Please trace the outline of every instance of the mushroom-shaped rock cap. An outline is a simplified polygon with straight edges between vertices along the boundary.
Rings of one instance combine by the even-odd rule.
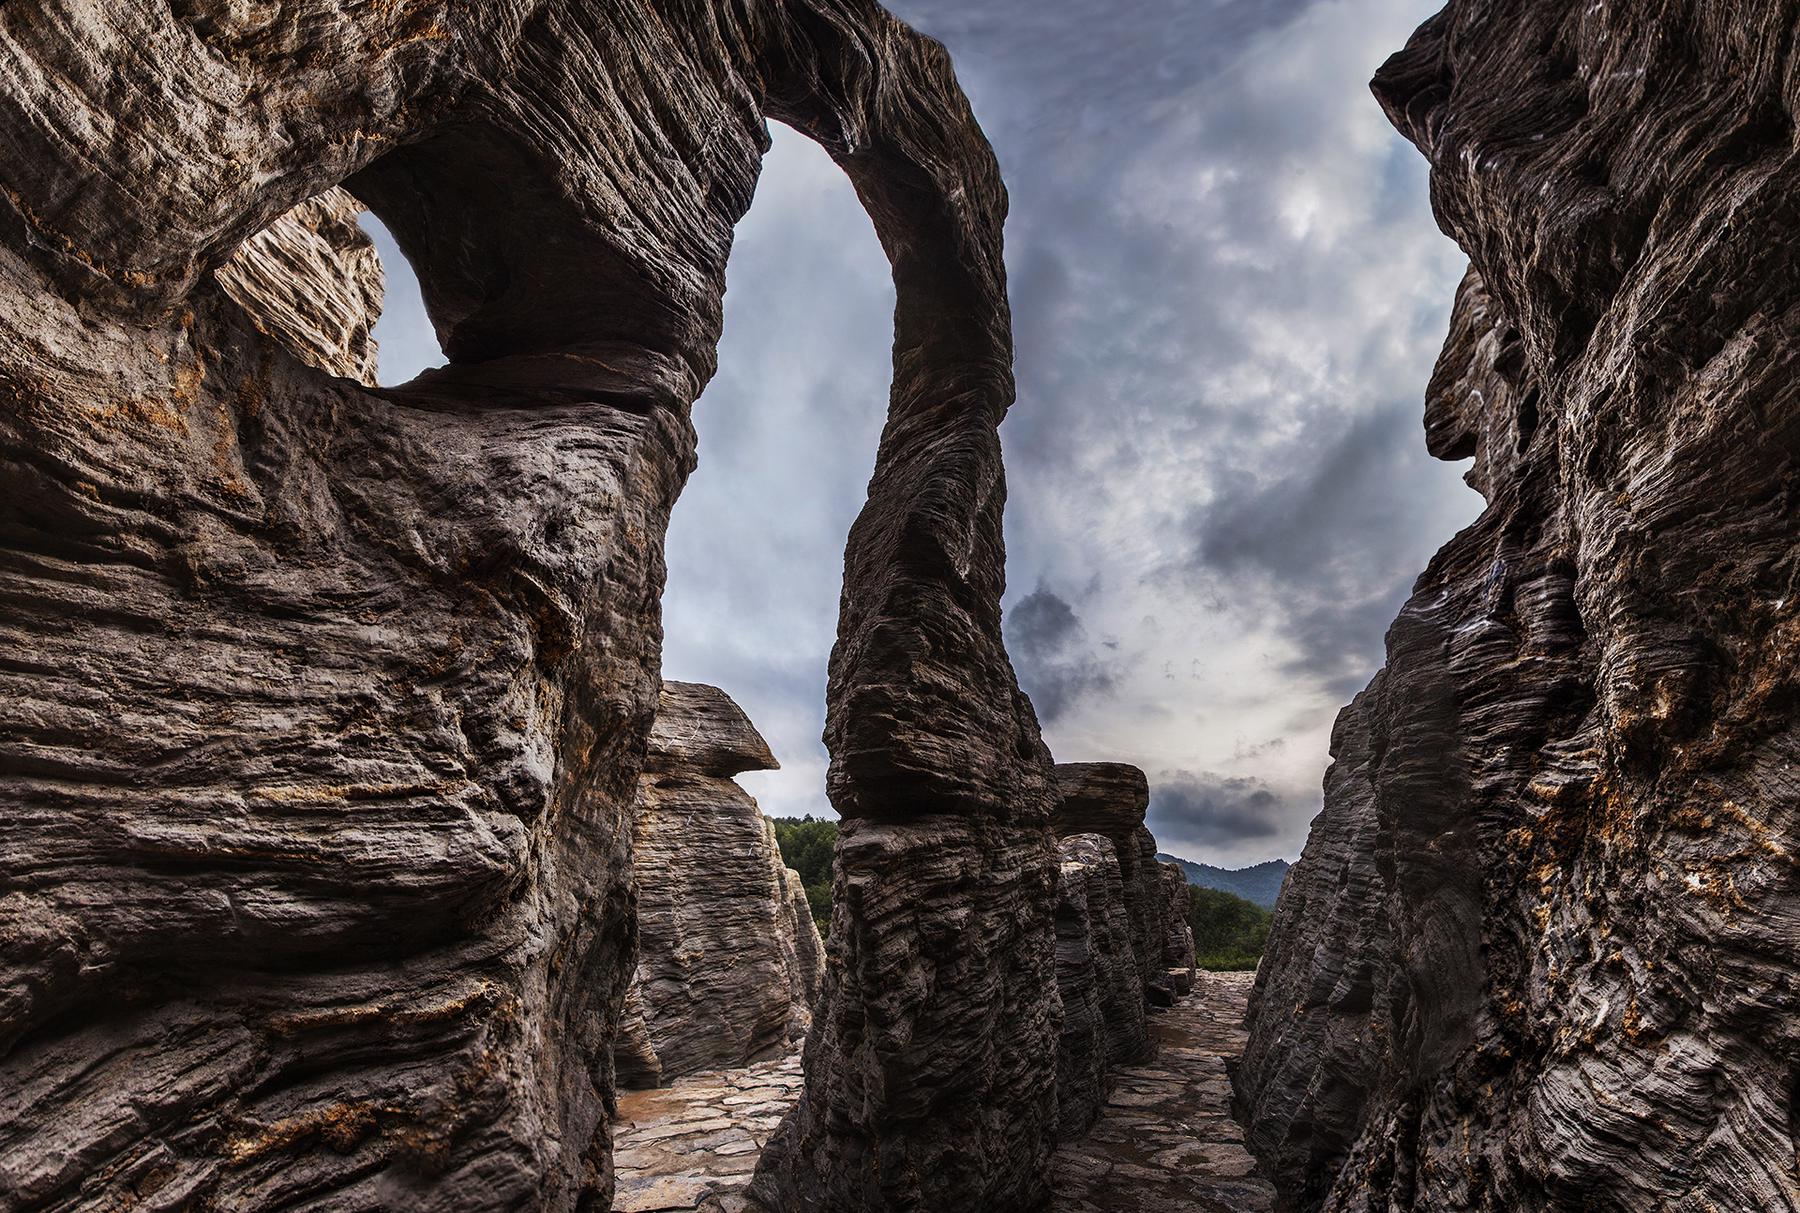
[[[726,778],[745,771],[779,769],[779,765],[764,740],[740,707],[724,691],[711,685],[665,681],[661,688],[658,714],[649,736],[649,766],[661,770],[680,769]]]
[[[1124,763],[1064,763],[1054,767],[1061,798],[1052,820],[1059,838],[1082,833],[1096,833],[1115,837],[1132,832],[1143,825],[1149,798],[1147,778],[1141,769]]]

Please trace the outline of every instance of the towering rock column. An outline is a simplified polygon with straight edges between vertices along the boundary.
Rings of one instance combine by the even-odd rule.
[[[1728,0],[1578,4],[1452,0],[1378,74],[1374,89],[1392,121],[1429,158],[1438,220],[1472,259],[1425,402],[1425,440],[1435,455],[1474,461],[1467,478],[1488,501],[1481,518],[1436,555],[1387,636],[1387,666],[1337,720],[1322,812],[1281,899],[1252,1007],[1250,1044],[1237,1078],[1251,1143],[1292,1211],[1800,1210],[1794,1139],[1800,1117],[1800,967],[1792,944],[1800,913],[1800,571],[1800,170],[1793,115],[1800,111],[1799,3]]]
[[[664,682],[636,807],[632,872],[637,893],[638,961],[614,1053],[618,1081],[627,1086],[653,1086],[696,1071],[739,1066],[783,1054],[805,1034],[822,980],[823,948],[798,876],[783,865],[772,826],[733,775],[778,767],[766,744],[736,703],[718,688],[692,683]]]

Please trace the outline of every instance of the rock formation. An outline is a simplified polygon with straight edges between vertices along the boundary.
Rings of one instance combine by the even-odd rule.
[[[1053,821],[1058,835],[1064,839],[1083,833],[1096,833],[1112,841],[1118,860],[1141,982],[1152,1004],[1166,1006],[1173,1001],[1173,989],[1167,977],[1164,953],[1168,935],[1166,919],[1168,904],[1155,838],[1144,823],[1149,797],[1147,778],[1139,768],[1121,763],[1060,763],[1054,768],[1060,797]]]
[[[701,1070],[733,1067],[781,1056],[806,1033],[822,977],[823,949],[798,876],[782,864],[772,825],[732,776],[778,766],[762,737],[724,691],[704,685],[666,681],[662,689],[636,808],[633,861],[639,942],[636,971],[614,1048],[616,1077],[626,1087],[652,1086]]]
[[[1081,1137],[1099,1114],[1111,1087],[1109,1074],[1112,1067],[1144,1059],[1152,1051],[1146,1019],[1145,990],[1114,843],[1098,834],[1082,833],[1062,840],[1059,847],[1060,869],[1056,915],[1058,984],[1062,1005],[1061,1035],[1058,1047],[1057,1089],[1059,1134],[1066,1140]]]
[[[1236,1079],[1251,1143],[1291,1210],[1800,1210],[1794,1155],[1800,1112],[1800,991],[1792,945],[1800,888],[1791,854],[1800,820],[1800,564],[1800,389],[1791,369],[1800,330],[1795,149],[1797,4],[1715,0],[1571,5],[1454,0],[1379,72],[1374,89],[1393,122],[1429,158],[1438,219],[1472,259],[1426,399],[1426,442],[1440,457],[1475,460],[1468,479],[1488,500],[1484,514],[1433,559],[1388,636],[1388,666],[1337,720],[1324,809],[1281,900],[1252,1005],[1250,1046]]]
[[[1189,883],[1179,865],[1165,861],[1157,861],[1164,900],[1163,924],[1164,932],[1159,958],[1165,979],[1178,993],[1184,993],[1192,988],[1197,967],[1195,940],[1188,918],[1190,904]]]
[[[1146,1059],[1153,1052],[1145,1005],[1170,1006],[1177,992],[1192,988],[1195,961],[1193,939],[1187,921],[1187,881],[1177,867],[1155,861],[1156,842],[1144,823],[1149,787],[1141,769],[1120,763],[1057,764],[1055,772],[1061,797],[1052,821],[1060,840],[1056,914],[1058,982],[1063,1015],[1058,1056],[1059,1129],[1066,1140],[1081,1136],[1097,1115],[1111,1087],[1110,1068]]]
[[[0,7],[0,865],[0,1184],[16,1207],[604,1209],[611,1199],[609,1052],[629,977],[631,812],[659,689],[662,534],[695,453],[688,408],[714,370],[726,257],[775,116],[822,142],[852,179],[894,264],[896,374],[867,504],[851,533],[829,696],[832,799],[846,819],[831,962],[810,1044],[807,1094],[764,1169],[785,1208],[1034,1207],[1042,1202],[1056,1120],[1051,764],[1001,644],[1003,474],[996,427],[1012,399],[999,175],[942,51],[866,0],[760,0],[704,8],[658,0],[338,1],[46,0]],[[339,185],[379,215],[411,260],[450,364],[398,390],[369,388],[370,259],[344,219]]]
[[[214,274],[214,281],[227,297],[239,305],[258,328],[303,361],[319,370],[375,386],[378,350],[371,331],[382,310],[385,283],[378,254],[358,223],[364,207],[342,188],[334,188],[301,203],[244,242]]]

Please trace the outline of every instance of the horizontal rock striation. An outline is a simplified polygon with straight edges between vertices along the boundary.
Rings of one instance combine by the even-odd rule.
[[[636,971],[613,1054],[618,1081],[625,1087],[655,1086],[701,1070],[737,1067],[783,1055],[806,1033],[821,982],[823,949],[798,876],[782,864],[772,826],[732,775],[777,767],[762,737],[724,691],[697,683],[664,683],[637,802],[633,856],[639,942]]]
[[[0,1188],[14,1207],[601,1209],[611,1203],[609,1052],[631,973],[630,827],[660,681],[661,536],[695,454],[688,408],[714,371],[726,258],[775,116],[822,142],[851,176],[895,265],[895,379],[866,507],[852,532],[828,699],[833,799],[851,820],[808,1095],[783,1174],[818,1207],[1027,1207],[1041,1203],[1054,1122],[1051,765],[1000,642],[1004,481],[996,428],[1012,399],[999,172],[941,50],[865,0],[764,0],[701,9],[657,0],[500,0],[484,4],[45,0],[0,8],[0,886]],[[366,246],[349,230],[339,185],[378,214],[412,262],[449,363],[399,390],[367,386],[375,293]]]
[[[1389,633],[1387,667],[1337,720],[1323,811],[1283,894],[1252,1004],[1250,1046],[1235,1078],[1252,1145],[1291,1210],[1800,1210],[1794,1165],[1800,997],[1792,946],[1800,889],[1790,852],[1800,823],[1800,584],[1800,391],[1791,372],[1800,326],[1795,157],[1795,3],[1553,4],[1452,0],[1375,79],[1389,117],[1430,159],[1437,215],[1472,259],[1427,396],[1426,441],[1440,457],[1474,459],[1468,479],[1488,500],[1482,517],[1437,554]]]
[[[1124,763],[1059,764],[1055,769],[1061,796],[1053,821],[1059,836],[1060,871],[1056,909],[1057,973],[1063,1016],[1058,1055],[1059,1129],[1065,1139],[1079,1138],[1106,1103],[1113,1067],[1147,1059],[1153,1052],[1145,1006],[1167,1006],[1192,986],[1195,963],[1193,939],[1186,920],[1187,882],[1177,867],[1155,861],[1156,841],[1144,824],[1149,791],[1143,771]]]
[[[1147,778],[1140,769],[1124,763],[1060,763],[1055,770],[1060,799],[1054,817],[1054,828],[1061,839],[1084,833],[1096,833],[1111,841],[1118,859],[1132,934],[1132,951],[1138,960],[1140,980],[1148,998],[1156,1005],[1169,1006],[1175,993],[1168,979],[1163,954],[1168,938],[1167,913],[1168,901],[1154,837],[1145,824],[1149,795]]]
[[[1110,1070],[1115,1066],[1145,1059],[1152,1050],[1146,1021],[1145,993],[1116,852],[1110,840],[1095,834],[1077,834],[1060,841],[1056,915],[1058,987],[1063,1011],[1057,1058],[1058,1132],[1065,1141],[1080,1138],[1098,1117],[1111,1087]]]
[[[1165,979],[1179,993],[1185,993],[1192,988],[1197,968],[1195,939],[1188,918],[1190,905],[1189,882],[1180,866],[1166,861],[1158,861],[1164,899],[1164,934],[1160,957]]]

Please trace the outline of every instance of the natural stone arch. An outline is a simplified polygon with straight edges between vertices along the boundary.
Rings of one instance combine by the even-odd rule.
[[[658,685],[660,536],[694,455],[687,409],[711,372],[729,233],[749,202],[767,112],[822,141],[853,179],[895,268],[895,381],[868,504],[852,532],[830,694],[831,797],[847,819],[833,966],[811,1049],[812,1087],[763,1176],[796,1207],[1029,1206],[1041,1199],[1055,1117],[1049,759],[1000,643],[1002,470],[995,428],[1012,398],[998,172],[940,50],[869,3],[426,2],[342,10],[334,1],[61,3],[0,11],[1,440],[6,594],[16,657],[0,700],[4,959],[0,1075],[19,1103],[0,1135],[0,1167],[25,1206],[151,1196],[258,1204],[352,1201],[416,1208],[604,1208],[610,1188],[607,1050],[631,945],[625,823]],[[321,374],[210,283],[242,241],[341,181],[374,206],[412,257],[454,365],[392,392]]]

